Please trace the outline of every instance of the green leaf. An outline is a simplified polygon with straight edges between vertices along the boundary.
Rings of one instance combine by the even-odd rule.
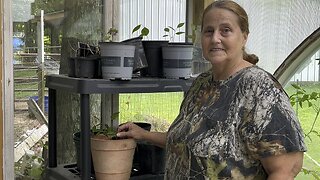
[[[141,25],[140,23],[139,25],[138,25],[135,27],[134,28],[132,31],[132,34],[140,29]]]
[[[302,88],[298,85],[296,84],[291,84],[291,86],[292,86],[296,89],[300,89]]]
[[[316,100],[318,96],[318,93],[314,92],[312,92],[310,96],[310,99]]]
[[[299,101],[299,104],[302,109],[302,101]]]
[[[185,23],[179,23],[177,26],[177,28],[179,28],[185,25],[183,24]]]
[[[309,99],[309,96],[305,94],[305,96],[304,94],[301,100],[303,101],[303,102]]]
[[[312,107],[313,105],[309,100],[308,103],[308,107]]]
[[[169,32],[170,31],[169,28],[164,28],[164,29],[165,32]]]
[[[168,35],[163,35],[163,37],[168,37]]]
[[[143,36],[147,36],[149,33],[149,29],[145,27],[141,30],[141,35]]]
[[[184,32],[177,32],[176,35],[180,35],[185,33]]]

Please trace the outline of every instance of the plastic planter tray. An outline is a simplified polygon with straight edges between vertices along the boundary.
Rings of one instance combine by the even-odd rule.
[[[50,168],[46,169],[47,173],[46,171],[45,179],[48,180],[80,180],[80,173],[77,168],[76,164],[68,164],[66,165],[59,165],[55,168]],[[130,180],[163,180],[164,177],[163,174],[145,174],[143,175],[131,176]],[[92,174],[90,180],[95,180],[94,174],[93,176]]]

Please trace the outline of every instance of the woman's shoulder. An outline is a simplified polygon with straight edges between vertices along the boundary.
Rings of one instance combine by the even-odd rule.
[[[267,71],[257,66],[253,66],[249,68],[243,73],[243,80],[244,86],[253,88],[254,89],[258,90],[263,90],[270,91],[279,90],[283,91],[283,87],[273,75]]]
[[[262,68],[258,66],[254,65],[246,69],[243,74],[243,78],[246,80],[248,80],[254,83],[260,83],[258,82],[269,83],[274,83],[274,82],[278,83],[278,82],[274,76],[270,73]]]

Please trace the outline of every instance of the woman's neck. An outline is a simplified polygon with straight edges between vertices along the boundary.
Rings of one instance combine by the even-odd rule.
[[[212,65],[212,72],[214,76],[214,80],[224,80],[228,79],[228,78],[236,73],[242,69],[246,67],[252,66],[252,64],[244,60],[239,60],[234,63],[230,64],[231,63],[218,64]]]

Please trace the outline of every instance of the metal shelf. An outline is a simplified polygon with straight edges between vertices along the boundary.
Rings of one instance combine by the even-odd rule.
[[[90,120],[89,107],[90,109],[89,95],[94,94],[109,93],[113,94],[124,93],[143,93],[166,92],[176,92],[180,91],[185,92],[189,89],[192,83],[193,79],[174,79],[152,78],[134,78],[131,80],[126,81],[120,80],[93,79],[81,78],[74,78],[63,75],[52,75],[54,74],[46,76],[46,86],[49,90],[49,114],[49,156],[48,175],[53,177],[48,177],[46,178],[54,180],[55,175],[60,178],[64,177],[67,179],[77,178],[81,177],[82,180],[88,180],[91,176],[90,172],[91,168],[91,163],[83,163],[79,166],[83,169],[80,176],[76,176],[68,171],[67,171],[57,164],[57,143],[56,139],[57,135],[56,100],[56,90],[62,90],[80,94],[80,129],[81,133],[80,138],[80,157],[82,158],[82,162],[91,162],[90,145]]]
[[[63,75],[57,75],[53,74],[46,77],[46,87],[53,89],[65,90],[71,92],[82,94],[88,94],[111,93],[143,93],[162,92],[166,92],[187,91],[192,83],[193,79],[175,79],[153,78],[134,78],[130,80],[116,80],[96,79],[78,78],[74,78]]]

